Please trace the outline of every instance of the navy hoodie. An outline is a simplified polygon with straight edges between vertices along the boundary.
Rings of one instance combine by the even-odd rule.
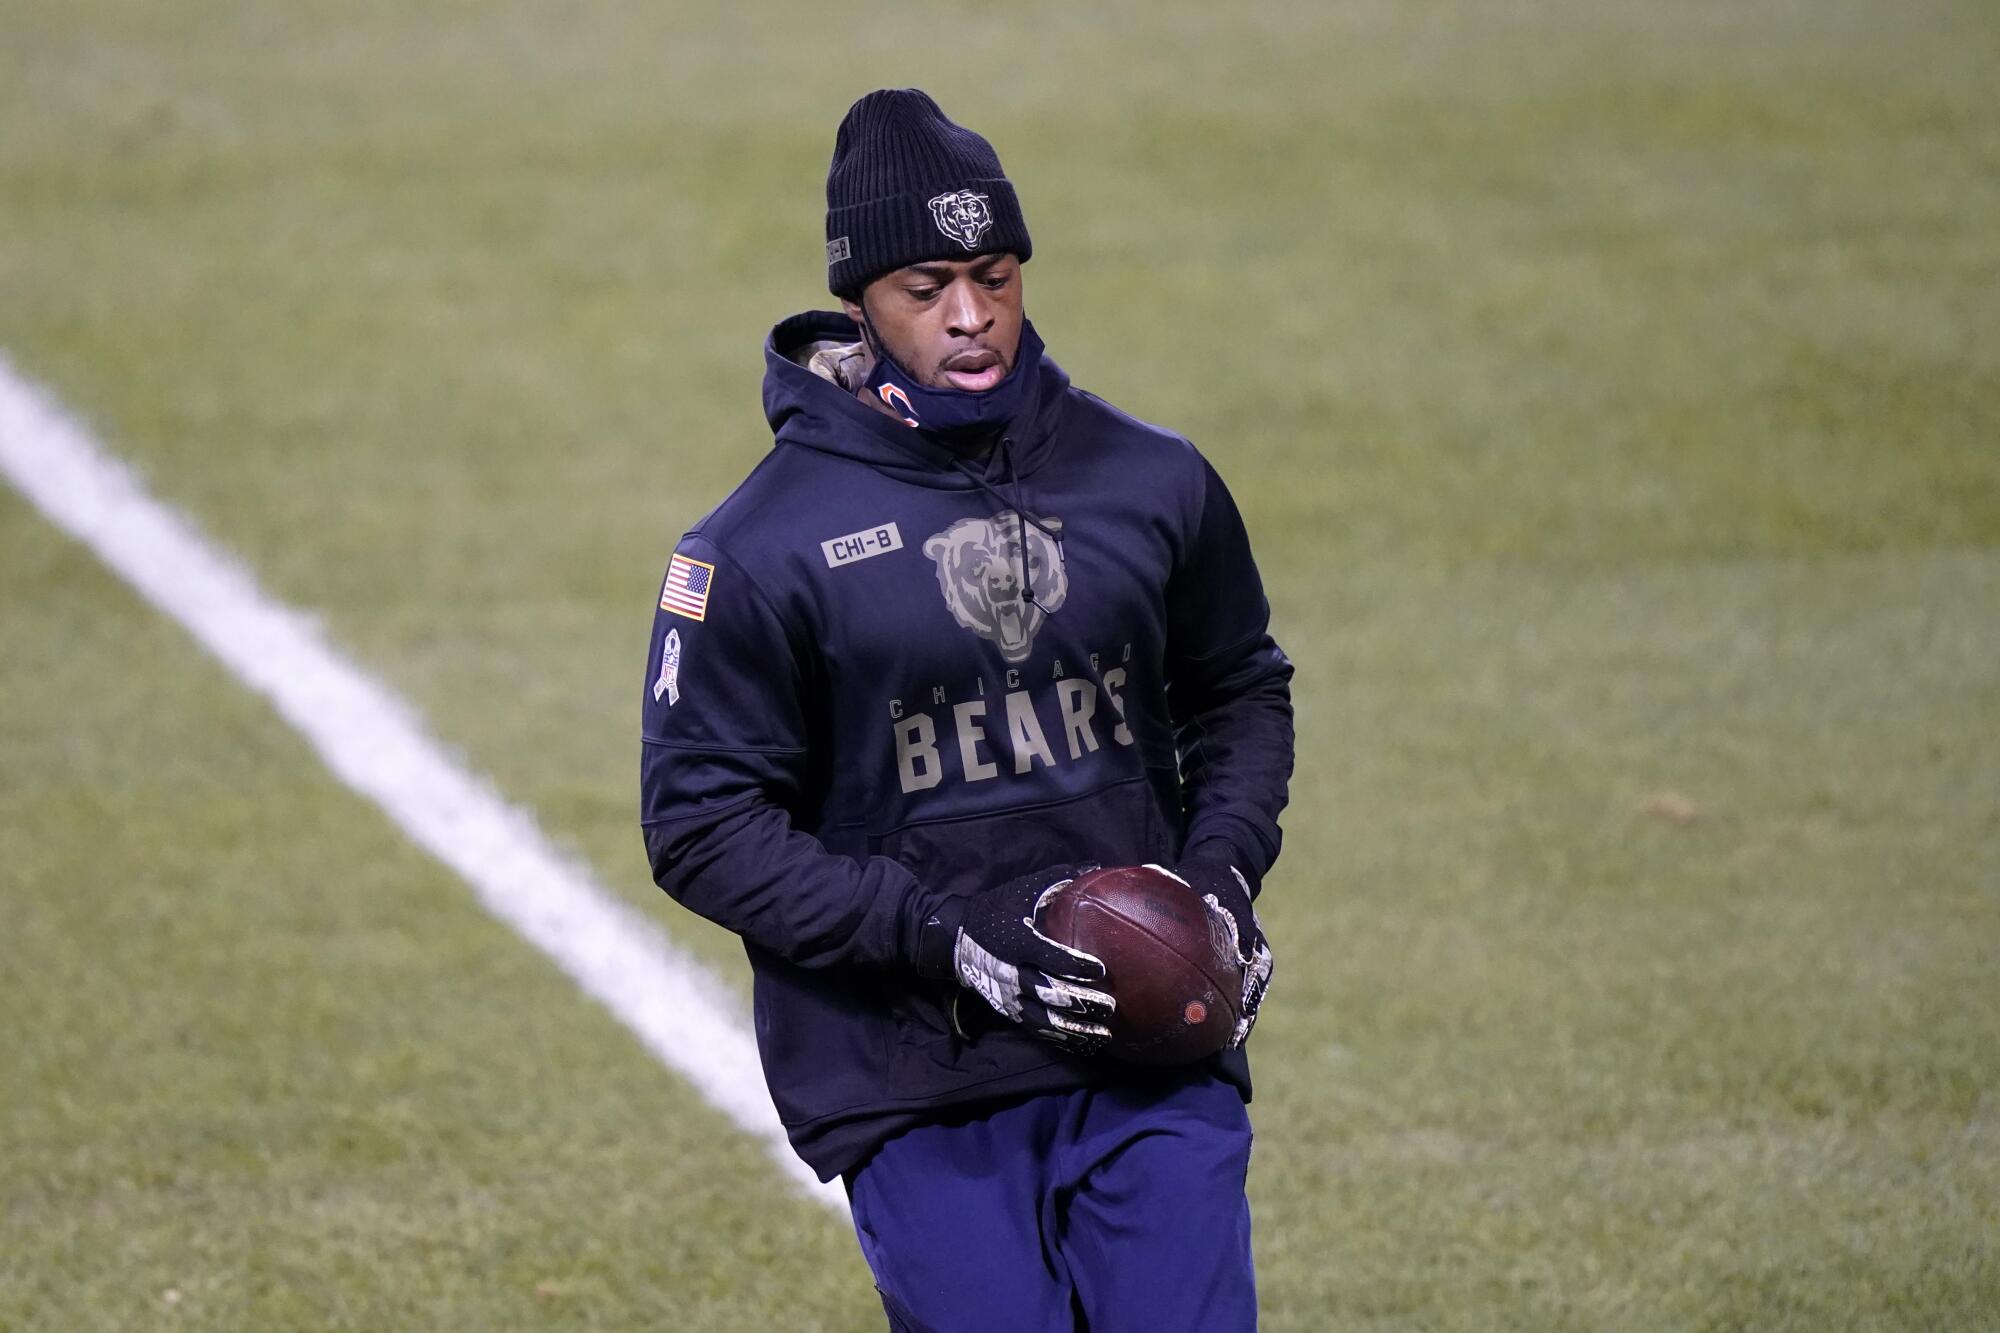
[[[767,1082],[796,1151],[826,1180],[861,1163],[883,1140],[956,1104],[1076,1087],[1130,1076],[1113,1062],[1078,1059],[1001,1022],[963,1040],[949,1021],[954,985],[920,979],[914,968],[920,926],[937,904],[1057,862],[1168,863],[1195,849],[1230,858],[1258,883],[1276,858],[1292,760],[1291,665],[1268,634],[1268,607],[1240,516],[1221,480],[1191,444],[1076,389],[1044,358],[1035,394],[987,455],[976,462],[860,401],[799,363],[812,343],[860,337],[844,315],[810,312],[778,324],[766,346],[765,408],[776,443],[747,479],[675,547],[652,636],[643,698],[642,823],[655,880],[680,903],[742,936],[754,972],[755,1026]],[[1249,1095],[1248,1062],[1235,1051],[1215,1058],[1215,1070]]]

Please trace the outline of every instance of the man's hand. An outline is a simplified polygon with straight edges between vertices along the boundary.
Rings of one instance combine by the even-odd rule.
[[[1105,978],[1105,967],[1099,958],[1058,943],[1035,928],[1035,917],[1044,902],[1090,866],[1063,865],[1048,868],[948,905],[963,912],[954,922],[948,909],[933,915],[924,927],[918,966],[922,975],[954,977],[998,1013],[1034,1034],[1080,1055],[1100,1050],[1110,1037],[1107,1023],[1116,1006],[1112,995],[1093,986]]]
[[[1245,976],[1237,1026],[1228,1045],[1232,1049],[1242,1046],[1256,1020],[1257,1014],[1273,974],[1273,956],[1254,910],[1250,885],[1239,869],[1228,861],[1198,857],[1174,867],[1174,873],[1200,893],[1212,914],[1222,922],[1236,948]]]

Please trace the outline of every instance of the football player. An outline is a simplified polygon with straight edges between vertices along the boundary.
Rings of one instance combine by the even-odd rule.
[[[1241,516],[1221,478],[1191,443],[1072,386],[1024,314],[1024,266],[1033,251],[1021,204],[992,147],[917,90],[880,90],[857,101],[839,127],[827,182],[826,268],[841,309],[783,319],[766,341],[763,401],[775,445],[737,489],[677,543],[662,587],[643,692],[642,824],[656,881],[679,902],[741,935],[754,973],[756,1030],[768,1084],[796,1151],[825,1179],[844,1179],[859,1239],[894,1328],[913,1330],[1247,1330],[1256,1320],[1246,1176],[1250,1147],[1248,1038],[1272,968],[1253,902],[1276,857],[1293,758],[1290,663],[1269,634],[1267,604]],[[1206,898],[1244,966],[1240,1019],[1227,1051],[1165,1072],[1118,1064],[1102,1052],[1114,1003],[1100,959],[1062,946],[1036,929],[1037,905],[1086,865],[1170,864]]]

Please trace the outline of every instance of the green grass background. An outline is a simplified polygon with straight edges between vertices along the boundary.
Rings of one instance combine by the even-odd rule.
[[[1240,494],[1299,680],[1301,758],[1285,858],[1264,901],[1280,972],[1260,1033],[1254,1202],[1265,1326],[1274,1329],[1972,1329],[2000,1325],[2000,92],[2000,12],[1988,3],[1017,5],[1010,8],[326,3],[153,5],[11,0],[0,14],[0,348],[64,396],[157,487],[417,702],[443,737],[700,953],[741,978],[735,942],[659,899],[635,832],[636,698],[652,596],[672,540],[761,456],[758,341],[777,316],[820,304],[822,177],[838,115],[870,86],[920,84],[999,146],[1037,237],[1028,304],[1054,353],[1086,387],[1200,441]],[[853,1241],[366,807],[344,794],[270,714],[11,495],[0,495],[0,1013],[0,1327],[879,1327]]]

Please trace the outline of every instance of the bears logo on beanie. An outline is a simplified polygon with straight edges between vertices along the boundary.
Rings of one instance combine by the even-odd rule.
[[[899,268],[927,261],[1009,251],[1025,261],[1031,256],[1031,243],[1017,198],[991,145],[981,136],[950,121],[931,97],[917,89],[883,89],[867,94],[851,107],[839,128],[828,176],[826,228],[829,289],[837,296],[853,300],[875,278]]]

